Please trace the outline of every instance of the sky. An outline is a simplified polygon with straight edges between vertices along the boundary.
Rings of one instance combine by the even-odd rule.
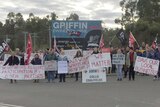
[[[4,23],[8,13],[10,12],[14,12],[16,13],[21,12],[25,20],[26,19],[27,19],[29,15],[29,13],[33,13],[35,16],[44,17],[52,12],[54,12],[57,14],[58,18],[58,20],[62,20],[69,16],[71,13],[75,13],[79,15],[79,19],[82,20],[102,20],[103,24],[104,27],[109,28],[113,28],[120,27],[120,25],[114,23],[115,18],[121,17],[121,9],[119,5],[119,1],[121,0],[0,0],[1,4],[0,5],[0,21]]]

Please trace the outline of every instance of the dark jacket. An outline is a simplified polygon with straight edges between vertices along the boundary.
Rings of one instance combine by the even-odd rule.
[[[160,53],[158,49],[156,49],[154,57],[155,60],[159,60],[160,62]]]
[[[42,60],[39,58],[33,58],[31,62],[31,64],[36,65],[42,65]]]
[[[19,64],[19,60],[18,57],[14,56],[10,56],[5,63],[4,66],[8,64],[8,65],[12,66],[13,65],[18,65]]]

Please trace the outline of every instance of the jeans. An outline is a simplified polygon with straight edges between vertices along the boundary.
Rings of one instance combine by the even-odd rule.
[[[48,71],[47,74],[48,82],[50,82],[50,80],[54,81],[54,71]]]
[[[122,79],[123,78],[122,73],[122,69],[123,65],[116,65],[117,71],[117,75],[118,79]]]
[[[62,82],[62,79],[64,83],[65,81],[65,74],[59,74],[60,81],[58,82]]]
[[[78,81],[79,75],[78,71],[76,74],[75,72],[76,81]]]

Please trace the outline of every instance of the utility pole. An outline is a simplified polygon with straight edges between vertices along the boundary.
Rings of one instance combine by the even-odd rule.
[[[49,24],[49,47],[52,48],[52,43],[51,30],[51,26]]]
[[[29,33],[31,34],[33,38],[33,42],[34,46],[33,44],[34,52],[36,49],[36,38],[37,36],[38,38],[37,33]],[[32,34],[33,34],[34,35],[32,35]]]
[[[28,32],[23,32],[24,34],[24,41],[25,53],[26,51],[26,46],[27,36]]]

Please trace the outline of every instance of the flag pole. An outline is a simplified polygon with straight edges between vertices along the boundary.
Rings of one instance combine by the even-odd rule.
[[[141,46],[139,44],[133,35],[131,31],[130,32],[132,35],[134,39],[138,46],[139,47]]]

